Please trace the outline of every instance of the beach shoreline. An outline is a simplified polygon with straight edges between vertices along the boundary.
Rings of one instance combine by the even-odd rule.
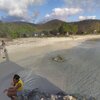
[[[31,70],[31,72],[42,77],[46,79],[54,85],[65,91],[67,93],[79,93],[83,95],[85,94],[89,95],[93,95],[93,97],[94,97],[100,98],[100,97],[98,97],[98,93],[100,92],[98,87],[100,87],[97,83],[100,79],[99,70],[100,70],[98,66],[100,65],[99,63],[100,55],[100,44],[96,42],[94,43],[87,43],[86,41],[90,40],[95,41],[96,39],[100,39],[100,35],[87,35],[85,36],[77,36],[65,38],[66,37],[60,38],[31,38],[15,39],[12,41],[7,42],[7,47],[6,45],[9,60],[3,59],[0,58],[1,63],[0,64],[0,84],[2,84],[0,92],[1,93],[5,87],[8,87],[9,81],[10,81],[13,74],[22,70],[23,69],[27,69]],[[58,62],[54,60],[53,59],[59,56],[63,58],[64,58],[64,62]],[[40,80],[41,82],[40,78],[35,84],[33,80],[28,81],[33,84],[40,86]],[[3,93],[0,95],[0,99],[2,99],[7,98],[6,100],[9,100]],[[33,77],[34,79],[34,74],[31,78]],[[26,76],[28,75],[27,73]]]

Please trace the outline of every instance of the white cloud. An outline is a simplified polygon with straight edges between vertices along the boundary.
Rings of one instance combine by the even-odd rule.
[[[96,19],[96,16],[79,16],[79,20],[83,20],[90,19]]]
[[[57,8],[53,9],[51,14],[47,14],[45,17],[46,20],[57,19],[63,20],[66,21],[67,17],[70,16],[77,14],[83,11],[81,10],[83,9],[77,8]]]
[[[29,16],[29,14],[28,10],[29,6],[35,5],[39,5],[43,3],[44,3],[45,0],[0,0],[0,10],[5,12],[7,15],[8,16],[13,16],[21,18],[24,20],[30,20],[31,18],[32,17],[34,16],[32,15],[33,16]]]
[[[87,11],[92,11],[97,9],[95,8],[100,8],[100,0],[64,0],[65,4],[65,5],[69,7],[69,6],[72,7],[79,7]]]

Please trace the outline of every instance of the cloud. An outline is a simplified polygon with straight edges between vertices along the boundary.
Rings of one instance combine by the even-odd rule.
[[[35,5],[42,5],[40,4],[44,3],[45,0],[0,0],[0,10],[6,13],[6,15],[7,15],[4,19],[8,17],[13,17],[17,18],[18,16],[18,19],[29,20],[33,19],[34,16],[32,16],[36,14],[34,12],[33,15],[30,16],[29,13],[29,7]]]
[[[46,13],[45,20],[58,19],[65,21],[66,21],[68,17],[79,13],[82,12],[82,9],[78,8],[55,8],[53,9],[51,14],[47,14]]]
[[[100,0],[64,0],[65,4],[65,5],[69,7],[69,6],[72,7],[78,7],[83,9],[87,11],[90,11],[93,10],[91,11],[95,10],[97,10],[95,9],[100,7]]]
[[[79,20],[83,20],[90,19],[96,19],[96,16],[79,16]]]

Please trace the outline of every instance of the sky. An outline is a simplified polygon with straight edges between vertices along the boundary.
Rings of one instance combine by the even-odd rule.
[[[39,23],[46,22],[50,20],[57,19],[62,20],[68,22],[78,21],[82,20],[91,19],[99,19],[100,21],[100,12],[99,14],[100,6],[100,0],[0,0],[0,20],[3,21],[11,22],[14,21],[21,21],[33,23]]]

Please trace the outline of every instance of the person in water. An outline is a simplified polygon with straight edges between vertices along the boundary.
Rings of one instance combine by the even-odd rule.
[[[19,75],[15,74],[13,78],[13,80],[11,84],[12,86],[9,88],[4,90],[5,93],[6,91],[7,96],[11,98],[11,100],[15,100],[16,97],[21,96],[22,96],[23,90],[23,86],[24,84]]]

